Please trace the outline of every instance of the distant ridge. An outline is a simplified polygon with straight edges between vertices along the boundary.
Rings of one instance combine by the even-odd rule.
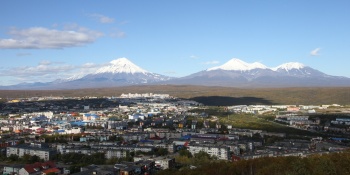
[[[338,87],[336,86],[345,87],[350,86],[350,78],[337,76],[328,75],[301,63],[293,62],[283,64],[274,68],[270,68],[258,62],[248,63],[236,58],[234,58],[220,66],[210,68],[204,71],[201,71],[184,77],[170,80],[168,84],[184,84],[193,85],[216,86],[241,87],[257,88],[270,87]]]
[[[0,89],[71,89],[94,88],[113,87],[134,85],[138,85],[154,83],[171,79],[171,77],[149,72],[143,69],[136,65],[126,58],[120,58],[111,61],[110,63],[98,69],[93,73],[85,75],[78,75],[74,76],[64,79],[59,79],[52,82],[44,83],[31,83],[21,84],[9,86],[4,86],[0,87]]]
[[[180,85],[193,85],[216,86],[255,88],[284,87],[350,87],[350,78],[338,76],[331,76],[298,62],[289,62],[273,68],[270,68],[258,62],[248,63],[236,58],[232,59],[220,66],[213,67],[181,78],[174,78],[150,72],[143,69],[126,58],[119,58],[98,69],[93,73],[85,75],[77,75],[67,78],[60,79],[46,83],[39,82],[35,83],[25,83],[9,86],[0,86],[0,89],[48,89],[72,89],[93,88],[116,87],[120,86],[161,84]]]

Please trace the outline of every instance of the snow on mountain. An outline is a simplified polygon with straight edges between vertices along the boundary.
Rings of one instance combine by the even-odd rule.
[[[0,86],[0,89],[69,89],[86,88],[109,87],[125,86],[147,84],[167,84],[190,85],[221,86],[244,87],[315,87],[322,86],[326,87],[331,86],[350,86],[350,78],[328,75],[324,73],[303,64],[295,62],[286,63],[274,68],[270,68],[258,62],[248,63],[236,58],[230,60],[223,65],[211,68],[183,77],[177,78],[173,78],[158,74],[149,72],[141,68],[130,61],[126,58],[119,58],[98,69],[93,73],[85,72],[68,78],[60,79],[46,83],[39,83],[21,84],[10,86]]]
[[[129,73],[133,74],[138,73],[148,73],[147,71],[141,68],[130,61],[126,58],[118,58],[120,59],[112,60],[109,64],[109,65],[99,68],[94,74],[109,73],[114,73],[112,74],[121,73]]]
[[[275,71],[276,71],[280,69],[287,71],[289,71],[293,69],[297,69],[299,70],[305,68],[306,66],[300,63],[296,62],[288,62],[290,63],[286,63],[281,65],[271,69]]]
[[[74,75],[64,80],[68,81],[71,81],[79,79],[85,76],[84,74],[77,74],[75,75]]]
[[[249,71],[257,69],[262,69],[276,71],[283,71],[300,70],[305,68],[308,67],[304,65],[304,64],[296,62],[291,62],[280,65],[274,68],[270,68],[258,62],[250,63],[248,63],[236,58],[233,58],[224,64],[220,66],[210,68],[205,71],[219,70],[236,71]]]
[[[76,80],[81,78],[86,75],[82,74],[77,74],[72,76],[71,76],[67,78],[62,78],[54,80],[52,83],[57,83],[55,84],[59,83],[62,83]]]
[[[169,77],[154,73],[149,72],[141,68],[130,61],[126,58],[120,58],[110,62],[109,64],[105,66],[100,68],[93,73],[85,76],[75,81],[87,83],[96,83],[92,85],[89,85],[94,87],[101,86],[120,86],[131,85],[151,83],[168,80],[171,78]]]
[[[255,69],[269,69],[264,65],[262,64],[257,62],[251,63],[247,63],[239,59],[235,58],[233,58],[224,64],[220,66],[215,67],[207,69],[207,71],[217,70],[222,69],[220,70],[238,71],[247,71]]]
[[[111,61],[106,65],[97,69],[94,73],[85,73],[85,76],[83,73],[77,74],[68,78],[55,80],[52,85],[56,88],[64,89],[75,88],[85,88],[108,87],[112,87],[132,85],[149,84],[165,81],[171,79],[171,77],[149,72],[141,68],[130,61],[126,58],[120,58]]]

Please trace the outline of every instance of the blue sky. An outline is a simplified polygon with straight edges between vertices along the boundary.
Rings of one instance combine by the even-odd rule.
[[[264,0],[222,0],[218,1],[208,0],[187,0],[165,1],[158,0],[144,1],[128,1],[114,0],[98,1],[86,0],[32,1],[6,0],[0,2],[0,85],[7,85],[25,82],[43,82],[69,77],[75,74],[87,73],[117,58],[125,57],[144,69],[156,73],[176,77],[185,76],[205,69],[223,64],[233,58],[238,58],[248,63],[259,62],[269,67],[274,67],[287,62],[300,62],[328,74],[350,77],[350,10],[350,1],[346,0],[331,1],[327,0]]]

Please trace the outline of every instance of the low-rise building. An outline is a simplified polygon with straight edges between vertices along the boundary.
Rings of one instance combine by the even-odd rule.
[[[207,153],[211,156],[214,156],[221,160],[228,160],[229,158],[229,151],[230,151],[228,147],[221,146],[203,145],[191,145],[190,147],[189,145],[189,150],[191,153],[193,155],[200,152],[201,151],[203,151]]]
[[[54,156],[57,152],[57,151],[53,149],[48,147],[46,144],[40,143],[33,143],[29,144],[25,144],[10,146],[7,149],[6,155],[9,157],[12,155],[16,155],[20,157],[22,157],[27,154],[28,155],[32,156],[36,155],[37,156],[45,161],[51,160],[50,159],[50,157]]]
[[[3,169],[3,174],[9,174],[7,175],[14,174],[19,174],[19,170],[25,166],[23,165],[14,164],[12,165],[5,165]]]
[[[18,174],[21,175],[39,175],[44,174],[44,175],[48,172],[53,172],[57,174],[61,171],[60,170],[56,168],[56,167],[55,163],[51,161],[46,161],[48,162],[42,162],[44,163],[37,162],[33,164],[27,164],[22,168],[20,169]]]

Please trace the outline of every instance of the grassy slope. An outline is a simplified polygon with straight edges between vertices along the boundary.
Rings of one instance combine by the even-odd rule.
[[[208,163],[205,163],[195,169],[192,169],[185,167],[179,170],[177,169],[164,170],[157,173],[160,175],[211,175],[215,174],[222,175],[291,175],[349,175],[350,173],[349,162],[350,164],[350,155],[349,150],[341,153],[335,153],[320,155],[313,155],[305,158],[292,156],[286,157],[271,157],[261,158],[250,160],[246,160],[235,162],[226,162],[220,161]]]
[[[350,87],[328,88],[269,88],[245,89],[226,87],[189,86],[185,85],[179,86],[175,85],[160,85],[156,86],[137,86],[108,88],[87,89],[71,90],[20,90],[0,90],[0,98],[14,98],[40,96],[77,96],[118,96],[124,93],[166,93],[176,97],[185,98],[205,97],[204,102],[208,101],[214,103],[211,105],[223,105],[223,103],[236,104],[311,104],[315,105],[324,104],[331,104],[335,103],[340,104],[350,104]],[[218,101],[215,103],[212,101]]]

